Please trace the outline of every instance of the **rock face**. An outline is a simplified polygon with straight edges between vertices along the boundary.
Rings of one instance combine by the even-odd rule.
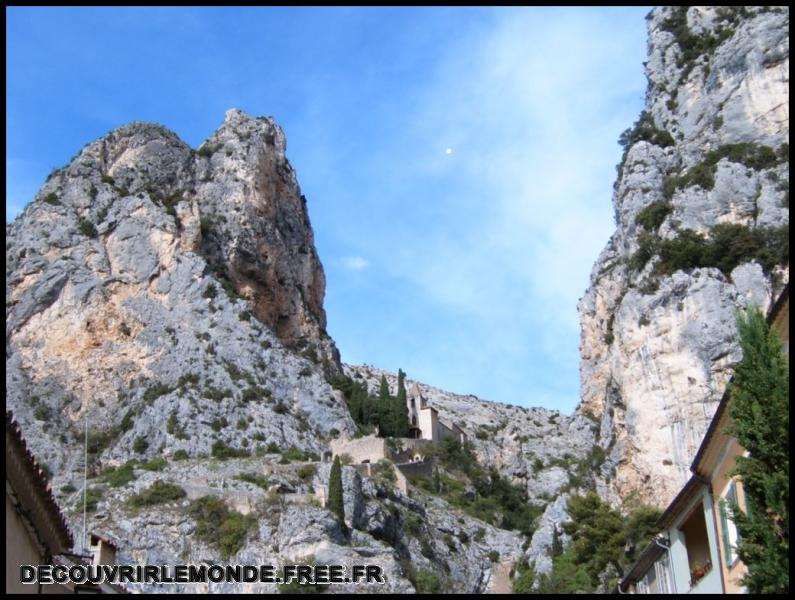
[[[581,402],[577,411],[601,418],[601,439],[616,437],[610,459],[618,466],[611,490],[614,499],[633,497],[664,507],[673,497],[688,476],[688,468],[740,354],[735,325],[735,310],[753,303],[765,308],[788,277],[788,192],[788,9],[764,8],[667,7],[653,10],[648,17],[649,33],[646,110],[639,126],[625,136],[625,151],[613,197],[617,229],[594,265],[588,290],[580,302],[581,328]]]
[[[251,301],[253,313],[271,328],[285,344],[314,352],[319,349],[320,355],[339,363],[338,352],[325,332],[326,318],[322,303],[325,289],[324,273],[315,249],[305,198],[300,192],[294,171],[285,157],[286,142],[282,130],[269,118],[252,119],[240,111],[230,109],[223,125],[200,147],[199,152],[212,153],[196,165],[196,194],[200,197],[205,228],[201,246],[203,254],[216,271],[226,275],[238,293]]]
[[[321,452],[329,435],[354,431],[347,408],[325,381],[327,372],[336,368],[337,352],[324,330],[324,274],[314,248],[306,207],[284,152],[284,136],[270,118],[253,118],[232,109],[220,129],[196,153],[164,127],[147,124],[127,125],[86,146],[66,167],[52,174],[33,202],[7,229],[7,404],[25,426],[25,432],[38,456],[55,471],[74,468],[80,453],[68,451],[81,438],[85,418],[99,444],[98,464],[110,464],[134,457],[169,456],[182,449],[192,456],[209,454],[214,443],[253,453],[259,443]],[[141,453],[132,446],[139,437],[149,445]],[[287,349],[303,347],[302,355]]]

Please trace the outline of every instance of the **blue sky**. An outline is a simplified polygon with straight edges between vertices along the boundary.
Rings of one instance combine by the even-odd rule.
[[[272,115],[286,131],[288,155],[307,198],[318,251],[326,271],[328,327],[346,362],[372,364],[451,391],[514,404],[573,411],[579,396],[579,324],[575,305],[586,289],[591,266],[614,229],[611,196],[620,149],[615,140],[639,116],[645,90],[646,8],[417,8],[7,8],[7,220],[28,203],[52,169],[65,165],[84,144],[132,120],[162,122],[195,148],[221,124],[226,110],[235,106],[253,115]]]

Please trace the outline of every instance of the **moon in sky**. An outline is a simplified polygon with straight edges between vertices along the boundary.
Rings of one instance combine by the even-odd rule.
[[[453,153],[453,149],[449,147],[445,149],[445,154],[448,155],[452,154]]]

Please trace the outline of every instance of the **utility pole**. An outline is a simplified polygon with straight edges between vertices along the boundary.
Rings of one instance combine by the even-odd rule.
[[[83,514],[83,554],[88,555],[87,532],[87,455],[88,433],[88,416],[86,412],[85,419],[84,457],[84,471],[83,494],[84,498]]]

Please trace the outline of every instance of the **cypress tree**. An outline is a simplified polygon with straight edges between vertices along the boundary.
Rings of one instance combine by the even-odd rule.
[[[382,374],[380,381],[380,385],[379,392],[378,396],[380,400],[385,402],[389,400],[389,388],[385,376]]]
[[[360,397],[358,391],[358,384],[353,384],[348,401],[348,405],[349,411],[353,420],[358,424],[361,422],[360,417]]]
[[[389,437],[393,435],[393,429],[392,408],[391,399],[389,395],[389,388],[385,376],[382,374],[380,381],[378,396],[377,400],[373,400],[373,411],[372,420],[378,427],[380,437]]]
[[[789,417],[788,413],[789,381],[787,362],[780,341],[758,308],[751,308],[744,317],[739,314],[737,318],[743,357],[735,371],[734,381],[730,387],[729,411],[734,423],[728,430],[750,454],[746,457],[738,457],[734,474],[739,475],[745,495],[748,511],[744,514],[736,504],[730,508],[739,534],[737,553],[748,569],[743,581],[750,593],[787,593],[789,589],[788,537],[789,453]]]
[[[344,525],[345,521],[343,491],[341,471],[341,465],[339,456],[335,456],[333,464],[330,471],[330,475],[328,487],[328,507],[338,518],[340,522]]]
[[[393,404],[392,421],[393,435],[396,437],[408,437],[409,429],[407,398],[405,386],[405,373],[399,369],[398,376],[398,383],[397,396]]]

